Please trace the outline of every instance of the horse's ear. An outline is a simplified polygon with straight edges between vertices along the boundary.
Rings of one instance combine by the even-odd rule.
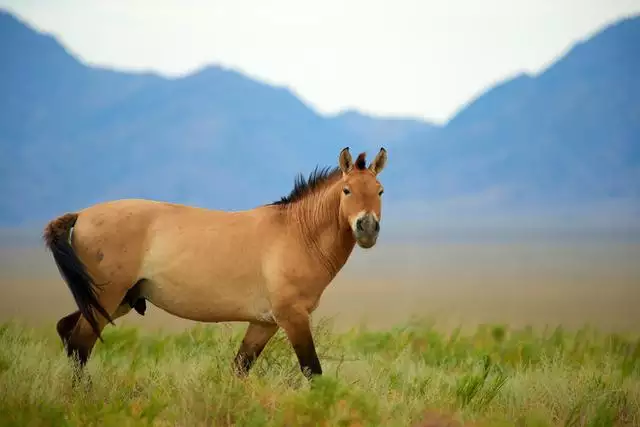
[[[346,147],[341,150],[339,157],[339,166],[343,173],[345,174],[349,172],[350,172],[353,167],[353,163],[351,155],[349,151],[349,147]]]
[[[380,151],[370,165],[369,168],[374,174],[374,175],[378,175],[384,168],[386,164],[387,158],[387,153],[385,149],[381,147]]]

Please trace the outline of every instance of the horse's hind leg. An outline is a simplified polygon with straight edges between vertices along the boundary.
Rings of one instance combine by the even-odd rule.
[[[265,324],[251,323],[246,332],[241,345],[234,359],[234,365],[237,375],[242,376],[246,376],[257,358],[258,358],[268,342],[278,330],[278,325],[274,324]]]
[[[56,329],[59,336],[65,348],[66,349],[69,338],[73,329],[77,323],[81,315],[80,311],[78,310],[62,318],[57,322]]]
[[[111,316],[113,321],[129,313],[133,307],[140,315],[144,315],[146,310],[146,300],[140,296],[140,283],[138,283],[128,291],[125,297],[116,310]],[[56,329],[64,347],[67,348],[68,342],[72,332],[81,316],[80,310],[76,310],[76,311],[62,318],[57,322]]]
[[[97,339],[97,337],[91,328],[87,331],[88,323],[81,315],[80,311],[76,311],[59,320],[57,324],[57,331],[69,356],[71,356],[75,353],[81,365],[85,364],[91,350]],[[133,307],[140,315],[144,315],[146,310],[146,301],[141,295],[141,291],[140,287],[143,281],[139,281],[131,288],[126,293],[113,312],[109,308],[105,307],[114,321],[130,312]],[[81,320],[84,321],[84,325],[79,328],[73,342],[70,347],[70,341],[72,333]],[[106,321],[102,316],[97,316],[101,330],[105,327]],[[116,295],[112,300],[117,301]]]
[[[80,315],[75,325],[68,335],[66,342],[67,355],[78,363],[81,370],[84,367],[98,338],[90,324],[84,316]],[[114,320],[128,313],[132,309],[124,302],[125,292],[115,293],[102,295],[99,299],[100,304]],[[106,318],[98,313],[94,310],[99,332],[102,331],[108,322]],[[70,319],[75,313],[62,319],[59,323],[65,323],[64,319]]]

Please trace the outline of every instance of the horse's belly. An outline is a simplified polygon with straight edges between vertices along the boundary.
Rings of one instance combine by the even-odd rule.
[[[235,282],[226,283],[222,282],[206,284],[158,278],[145,281],[142,290],[142,296],[156,306],[171,314],[184,318],[197,321],[208,322],[241,321],[266,321],[265,315],[271,310],[267,297],[259,290],[264,288],[257,283],[243,284]]]
[[[233,243],[229,233],[214,229],[204,229],[198,237],[190,235],[196,232],[190,229],[180,234],[171,233],[163,231],[156,234],[145,257],[139,276],[148,282],[142,287],[144,297],[160,308],[179,317],[206,322],[229,321],[249,321],[259,319],[270,310],[262,270],[261,253],[257,244]]]

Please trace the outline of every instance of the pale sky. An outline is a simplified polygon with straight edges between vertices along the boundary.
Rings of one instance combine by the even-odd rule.
[[[438,122],[446,121],[465,103],[494,83],[523,71],[536,73],[566,51],[571,44],[589,36],[614,20],[640,13],[640,0],[318,0],[313,2],[301,0],[181,0],[0,0],[0,7],[8,9],[37,28],[54,35],[74,54],[87,63],[125,70],[151,70],[166,76],[181,76],[209,64],[225,65],[266,82],[288,87],[319,113],[330,114],[352,107],[369,114],[396,116],[415,116]]]

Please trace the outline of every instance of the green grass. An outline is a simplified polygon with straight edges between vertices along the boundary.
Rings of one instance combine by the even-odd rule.
[[[471,334],[442,334],[427,324],[413,323],[384,332],[358,330],[337,334],[325,325],[316,328],[315,337],[325,373],[311,388],[300,372],[293,352],[281,330],[272,340],[246,380],[237,379],[231,372],[230,364],[240,342],[242,330],[222,325],[199,326],[178,334],[145,333],[134,328],[108,327],[104,333],[105,343],[98,343],[87,367],[92,382],[73,389],[70,368],[53,328],[35,330],[16,323],[0,324],[0,426],[78,425],[123,426],[135,425],[224,426],[416,426],[426,415],[441,412],[464,423],[482,426],[640,426],[640,339],[619,334],[602,334],[590,328],[572,332],[556,329],[545,331],[513,330],[500,326],[483,327]]]

